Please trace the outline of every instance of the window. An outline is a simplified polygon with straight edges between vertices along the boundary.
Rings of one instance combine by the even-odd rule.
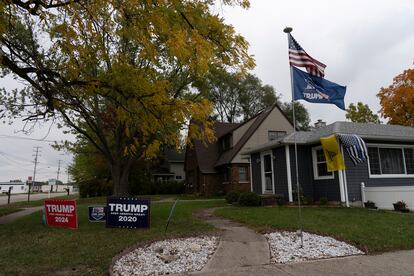
[[[262,192],[265,193],[273,192],[273,182],[274,184],[273,168],[272,153],[270,152],[264,152],[266,153],[261,153],[261,160],[262,180]]]
[[[369,165],[370,175],[374,176],[387,175],[414,175],[414,148],[404,147],[368,146]]]
[[[24,190],[24,186],[21,186],[21,190]]]
[[[245,166],[241,166],[238,168],[239,172],[239,182],[244,181],[248,181],[247,167]]]
[[[269,129],[268,134],[268,139],[269,141],[276,140],[276,139],[284,137],[287,134],[286,131],[270,131]]]
[[[224,182],[226,183],[231,181],[231,167],[226,167],[224,170]]]
[[[333,172],[328,172],[327,170],[327,166],[323,150],[321,147],[319,147],[312,150],[313,161],[314,177],[316,179],[331,179],[335,178]]]
[[[182,176],[180,175],[176,175],[175,178],[177,180],[181,180],[182,178]]]

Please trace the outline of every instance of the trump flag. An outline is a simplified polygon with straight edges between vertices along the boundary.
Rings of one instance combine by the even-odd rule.
[[[344,98],[346,91],[346,87],[337,84],[320,77],[314,76],[292,66],[293,90],[293,99],[296,100],[302,99],[309,102],[314,103],[318,103],[333,104],[341,109],[345,110]]]

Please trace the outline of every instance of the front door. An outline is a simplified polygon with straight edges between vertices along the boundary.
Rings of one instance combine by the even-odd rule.
[[[262,154],[262,182],[263,193],[273,193],[273,186],[274,181],[273,176],[273,167],[272,154],[271,152],[267,152]]]

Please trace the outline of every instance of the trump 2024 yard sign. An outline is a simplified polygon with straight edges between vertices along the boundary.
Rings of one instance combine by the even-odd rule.
[[[76,200],[45,200],[44,203],[45,212],[47,224],[50,226],[54,226],[70,228],[74,229],[78,227],[77,221],[76,206]]]
[[[133,197],[107,197],[106,216],[106,226],[113,228],[150,228],[150,200],[146,199],[142,199]]]

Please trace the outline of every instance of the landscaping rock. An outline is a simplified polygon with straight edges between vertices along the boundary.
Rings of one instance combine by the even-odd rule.
[[[113,270],[113,275],[160,275],[198,271],[203,268],[217,248],[219,239],[216,237],[197,237],[199,238],[173,239],[155,242],[145,247],[136,249],[123,256],[114,263]],[[160,252],[161,247],[163,254],[155,252]]]
[[[326,237],[308,233],[303,231],[303,248],[300,247],[301,244],[300,237],[297,232],[275,232],[273,233],[265,234],[270,246],[271,252],[271,263],[282,263],[299,262],[309,260],[356,255],[365,254],[355,247],[344,242],[342,242],[330,237]]]

